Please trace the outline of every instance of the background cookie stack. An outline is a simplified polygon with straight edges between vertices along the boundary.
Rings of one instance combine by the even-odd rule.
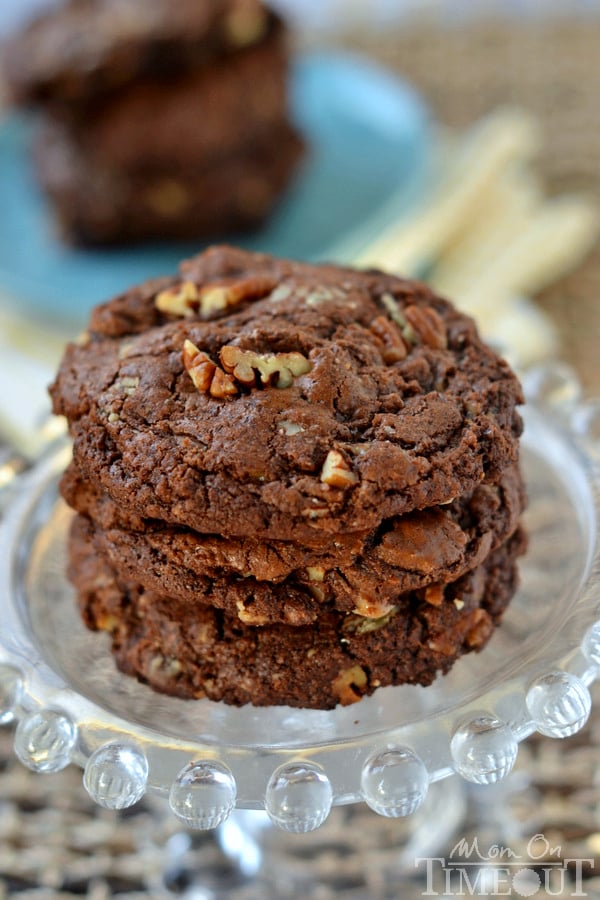
[[[354,702],[384,684],[429,683],[463,653],[484,646],[516,588],[516,560],[525,543],[518,523],[524,500],[518,462],[520,386],[508,366],[480,341],[472,322],[422,285],[378,273],[291,263],[227,248],[214,248],[182,265],[179,276],[141,285],[94,311],[87,336],[68,348],[52,391],[55,411],[68,417],[75,455],[61,486],[66,500],[78,513],[72,530],[70,571],[86,624],[111,632],[118,665],[160,690],[185,697],[323,708]]]
[[[37,105],[42,111],[42,124],[34,150],[39,178],[54,204],[63,233],[73,241],[94,244],[211,235],[257,226],[266,216],[289,181],[302,153],[302,143],[287,119],[285,30],[280,20],[256,0],[70,0],[34,22],[2,49],[4,75],[14,102]]]

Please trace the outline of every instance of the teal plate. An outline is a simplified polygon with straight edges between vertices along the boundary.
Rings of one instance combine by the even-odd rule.
[[[363,241],[381,225],[382,210],[389,209],[390,196],[398,197],[396,212],[410,207],[417,200],[425,181],[429,142],[429,116],[422,102],[411,88],[386,71],[359,57],[332,53],[303,56],[294,63],[291,80],[291,105],[293,118],[307,140],[308,150],[303,166],[267,226],[249,236],[215,235],[213,240],[225,240],[252,249],[308,260],[330,258],[334,248],[343,245],[350,256],[355,234]],[[201,250],[201,244],[162,243],[122,249],[81,250],[65,246],[57,236],[51,213],[34,180],[27,150],[34,123],[27,117],[12,115],[0,127],[0,289],[22,307],[81,325],[92,305],[143,279],[173,271],[178,261]]]

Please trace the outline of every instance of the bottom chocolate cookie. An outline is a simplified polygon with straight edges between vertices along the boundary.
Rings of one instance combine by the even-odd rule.
[[[164,693],[184,698],[207,698],[232,704],[277,705],[327,709],[356,702],[380,686],[406,684],[430,685],[438,673],[446,673],[461,655],[480,649],[487,643],[517,587],[516,560],[525,548],[526,539],[520,530],[487,558],[483,564],[451,584],[434,586],[399,595],[391,613],[376,620],[326,609],[311,626],[270,625],[259,627],[244,625],[237,617],[212,608],[200,607],[142,589],[141,585],[120,581],[106,561],[98,555],[92,545],[75,528],[70,541],[70,577],[76,588],[82,615],[89,628],[110,632],[118,668]]]

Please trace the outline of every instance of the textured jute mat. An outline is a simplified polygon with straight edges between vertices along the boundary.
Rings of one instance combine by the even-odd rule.
[[[600,16],[583,22],[560,19],[523,21],[516,25],[507,20],[443,27],[427,23],[369,37],[347,37],[345,45],[367,52],[414,83],[423,93],[438,121],[461,129],[502,104],[516,104],[535,114],[544,127],[545,141],[539,164],[549,194],[570,191],[588,192],[600,198]],[[562,339],[563,357],[575,366],[587,394],[600,396],[600,246],[585,263],[538,298],[558,326]]]
[[[13,760],[11,731],[0,731],[0,898],[124,898],[188,896],[199,900],[304,896],[283,878],[275,888],[264,879],[246,881],[238,876],[210,837],[196,837],[190,845],[161,807],[145,801],[126,814],[116,816],[93,805],[82,790],[80,772],[72,768],[58,775],[36,777]],[[505,101],[515,102],[540,116],[547,138],[540,164],[550,192],[576,189],[600,194],[600,132],[598,117],[600,90],[600,23],[541,22],[512,25],[505,22],[483,23],[444,30],[430,23],[372,37],[347,37],[344,44],[371,54],[415,83],[424,94],[438,119],[449,125],[463,127]],[[481,847],[500,841],[525,856],[529,840],[538,832],[561,851],[556,861],[600,857],[600,691],[596,690],[593,718],[581,734],[565,741],[537,738],[521,746],[517,771],[504,794],[479,792],[472,796],[469,823],[461,827],[460,836],[477,835]],[[376,854],[366,839],[363,854],[347,847],[348,829],[356,829],[351,810],[321,841],[316,839],[304,862],[320,886],[310,892],[315,898],[408,898],[422,896],[423,882],[416,878],[400,885],[400,876],[378,867]],[[597,362],[600,327],[600,249],[577,270],[538,298],[560,327],[564,357],[575,365],[588,394],[600,394],[600,367]],[[586,868],[583,888],[589,897],[600,898],[600,872]],[[561,891],[553,896],[573,896],[575,874],[572,864]]]

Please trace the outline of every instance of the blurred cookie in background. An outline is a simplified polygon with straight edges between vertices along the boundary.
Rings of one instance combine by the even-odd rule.
[[[43,120],[34,149],[38,178],[52,200],[64,237],[77,244],[115,244],[154,238],[208,237],[255,227],[267,217],[292,175],[302,154],[302,142],[288,121],[287,100],[288,61],[285,26],[277,16],[256,0],[150,0],[72,0],[40,15],[4,43],[1,60],[8,95],[12,104],[38,107]]]

